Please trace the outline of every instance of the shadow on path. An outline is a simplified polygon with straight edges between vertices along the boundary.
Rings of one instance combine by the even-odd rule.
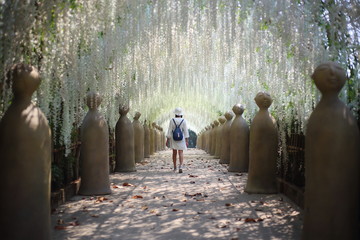
[[[265,195],[259,194],[248,194],[243,191],[246,183],[247,173],[227,173],[227,165],[218,165],[219,159],[215,159],[201,150],[192,149],[184,152],[185,158],[185,164],[184,173],[180,174],[172,171],[171,151],[164,151],[157,153],[137,166],[137,172],[110,174],[113,194],[99,197],[91,197],[75,196],[72,200],[61,206],[57,210],[52,216],[53,239],[151,239],[167,240],[172,239],[293,239],[300,239],[302,220],[300,209],[292,203],[284,196],[280,194]]]

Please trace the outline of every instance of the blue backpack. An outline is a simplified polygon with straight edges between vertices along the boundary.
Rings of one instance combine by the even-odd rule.
[[[181,121],[179,125],[176,125],[176,123],[174,119],[173,120],[173,121],[175,125],[175,129],[173,131],[173,137],[174,141],[181,141],[183,138],[183,134],[180,128],[180,126],[184,120],[184,119]]]

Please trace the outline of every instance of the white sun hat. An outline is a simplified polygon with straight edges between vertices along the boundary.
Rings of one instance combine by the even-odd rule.
[[[180,107],[176,107],[178,108],[175,108],[174,113],[175,115],[182,116],[183,114],[183,112],[181,108]]]

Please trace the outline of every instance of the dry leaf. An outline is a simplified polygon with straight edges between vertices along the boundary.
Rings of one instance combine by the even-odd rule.
[[[244,174],[240,173],[241,174],[237,173],[239,174],[235,174],[235,176],[242,176]]]
[[[125,182],[121,185],[124,186],[133,186],[133,185],[127,182]]]
[[[136,195],[131,198],[135,199],[142,199],[144,198],[140,195]]]
[[[193,175],[190,174],[189,177],[195,178],[199,176]]]
[[[90,216],[94,218],[99,218],[99,215],[97,215],[93,214],[93,215]]]
[[[235,206],[231,203],[226,203],[225,206],[230,207]]]
[[[117,185],[113,185],[112,188],[116,189],[119,188]]]
[[[62,226],[58,225],[53,228],[56,230],[65,230],[66,228],[66,226]]]
[[[179,209],[172,209],[172,211],[177,212],[175,211],[179,211]]]
[[[190,184],[195,184],[195,181],[190,181]]]
[[[245,222],[248,223],[256,222],[256,220],[252,218],[247,218],[246,217]]]
[[[81,224],[77,221],[73,221],[75,222],[70,222],[69,225],[72,226],[77,226]]]
[[[147,204],[146,206],[145,204],[143,207],[142,205],[142,210],[147,210],[148,208]]]

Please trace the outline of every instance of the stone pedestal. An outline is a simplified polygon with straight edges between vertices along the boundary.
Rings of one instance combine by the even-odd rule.
[[[140,112],[136,112],[135,115],[133,122],[135,147],[135,162],[138,163],[143,161],[144,159],[144,128],[142,124],[140,123],[139,119],[141,115],[141,113]]]
[[[51,132],[46,118],[42,111],[31,102],[32,95],[36,90],[40,84],[40,79],[38,71],[33,67],[23,64],[15,64],[7,74],[8,80],[12,82],[12,90],[14,94],[13,101],[5,113],[0,123],[0,187],[2,194],[0,201],[0,217],[1,239],[9,239],[13,240],[32,239],[50,240],[50,202],[51,160],[52,156],[51,145]]]
[[[136,171],[135,163],[134,142],[134,132],[132,124],[126,115],[130,109],[126,106],[120,106],[119,111],[120,117],[116,125],[115,131],[116,149],[116,161],[115,172],[131,172]]]
[[[84,119],[81,128],[81,141],[80,164],[80,168],[81,184],[79,190],[79,195],[102,195],[111,193],[109,177],[109,136],[107,123],[104,117],[99,113],[97,109],[101,102],[101,96],[97,93],[91,92],[87,94],[87,105],[89,110]]]
[[[231,112],[226,112],[225,115],[226,122],[224,124],[222,130],[222,141],[220,157],[220,163],[223,164],[229,164],[230,162],[230,131],[233,115]]]
[[[260,92],[255,96],[255,101],[260,109],[252,121],[250,128],[250,140],[249,163],[249,170],[247,184],[244,192],[253,193],[263,193],[265,194],[277,192],[276,175],[276,162],[278,154],[277,152],[278,148],[278,134],[275,119],[269,114],[268,109],[272,102],[270,95],[264,92]]]
[[[360,149],[359,130],[355,119],[350,111],[343,102],[339,100],[338,95],[346,80],[345,72],[337,63],[329,62],[318,66],[312,76],[313,79],[322,96],[320,101],[315,108],[309,119],[307,127],[305,143],[305,201],[303,235],[301,239],[325,239],[329,240],[336,239],[359,239],[358,231],[359,211],[359,173]]]
[[[231,125],[230,130],[230,162],[228,172],[247,172],[249,164],[249,127],[246,121],[242,116],[244,111],[244,107],[239,104],[235,104],[232,109],[236,116]]]

